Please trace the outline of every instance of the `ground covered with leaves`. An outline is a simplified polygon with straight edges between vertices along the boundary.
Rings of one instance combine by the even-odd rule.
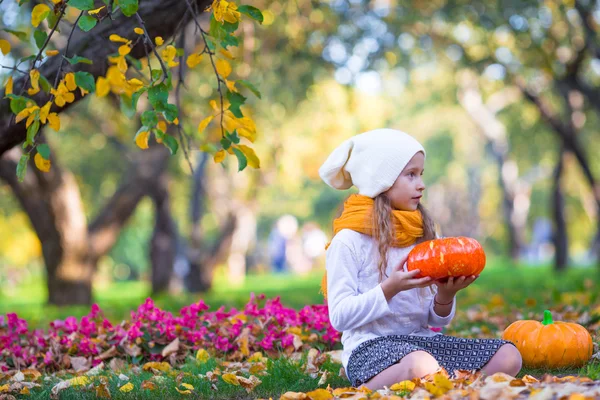
[[[81,319],[72,316],[51,321],[46,327],[30,328],[25,320],[12,312],[0,316],[0,398],[226,398],[322,399],[335,398],[512,398],[571,399],[600,398],[600,363],[598,349],[600,337],[600,306],[596,282],[583,274],[581,280],[558,278],[559,287],[544,278],[527,286],[527,281],[515,277],[499,280],[488,288],[485,280],[458,298],[460,306],[454,320],[444,333],[466,337],[500,337],[505,327],[519,319],[541,319],[541,309],[551,308],[555,321],[578,322],[589,330],[595,343],[594,358],[583,368],[560,370],[523,370],[516,379],[502,374],[485,377],[471,371],[462,371],[453,380],[443,371],[425,378],[402,382],[380,391],[372,392],[350,387],[340,362],[340,334],[330,327],[326,305],[320,304],[295,308],[284,306],[278,297],[252,296],[244,306],[212,308],[201,300],[181,308],[179,312],[165,311],[149,298],[126,318],[117,322],[96,305]]]

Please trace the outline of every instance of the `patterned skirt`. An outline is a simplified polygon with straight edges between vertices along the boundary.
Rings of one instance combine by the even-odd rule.
[[[351,354],[348,363],[348,369],[346,373],[353,387],[358,387],[392,365],[397,363],[405,356],[414,351],[425,351],[434,357],[443,368],[453,377],[456,370],[479,370],[485,365],[502,345],[513,343],[499,339],[473,339],[459,338],[440,334],[432,337],[401,335],[384,336],[361,343]]]

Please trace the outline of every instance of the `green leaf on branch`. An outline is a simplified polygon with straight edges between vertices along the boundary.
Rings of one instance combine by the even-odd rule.
[[[224,150],[228,150],[230,148],[231,144],[231,143],[230,139],[226,136],[221,139],[220,142]]]
[[[136,108],[137,110],[137,105],[138,101],[142,94],[146,92],[147,90],[147,88],[146,87],[142,87],[142,88],[132,94],[131,102],[131,106],[135,112]]]
[[[75,72],[75,81],[76,85],[91,93],[95,90],[95,81],[93,75],[87,72],[86,72],[78,71],[80,72]]]
[[[161,82],[161,84],[154,86],[150,88],[148,93],[148,97],[151,104],[154,108],[161,111],[164,110],[167,104],[168,96],[168,90],[165,84]]]
[[[94,9],[94,1],[92,0],[69,0],[68,5],[78,9],[82,11],[85,11]]]
[[[247,159],[245,155],[242,151],[237,148],[233,148],[233,151],[236,156],[238,160],[238,171],[241,171],[245,169],[247,165]]]
[[[172,123],[178,116],[178,109],[176,105],[171,104],[167,104],[167,105],[163,111],[163,116],[164,114],[165,119]]]
[[[156,126],[158,122],[158,118],[156,112],[152,110],[147,110],[142,113],[141,118],[142,124],[148,127],[152,127]]]
[[[119,0],[119,5],[122,11],[125,16],[130,17],[135,14],[138,10],[138,0]]]
[[[24,62],[28,61],[33,60],[35,59],[37,55],[31,55],[24,57],[20,59],[19,60],[17,65],[18,65]]]
[[[231,134],[227,132],[225,134],[226,138],[228,138],[231,142],[235,144],[239,144],[240,140],[239,136],[237,134],[237,130],[234,130]]]
[[[261,95],[261,94],[255,86],[251,83],[245,80],[237,80],[236,82],[250,90],[254,95],[260,99],[262,98]]]
[[[14,35],[21,40],[27,40],[28,36],[27,37],[27,33],[19,31],[11,30],[13,29],[4,28],[3,30],[8,33],[10,33]]]
[[[5,96],[10,99],[10,103],[11,111],[15,114],[17,114],[27,107],[27,104],[28,98],[25,97],[12,94]]]
[[[131,64],[133,64],[136,69],[141,70],[143,66],[142,65],[141,61],[132,57],[129,54],[125,56],[126,60]]]
[[[228,33],[233,33],[239,26],[239,21],[232,23],[225,21],[222,25],[223,29]]]
[[[82,31],[87,32],[91,30],[91,29],[95,27],[98,21],[96,18],[88,15],[85,15],[80,18],[78,22],[78,26]]]
[[[27,129],[26,141],[24,142],[23,146],[25,147],[29,145],[33,145],[35,137],[39,130],[40,124],[39,120],[35,120]]]
[[[78,56],[75,56],[70,58],[68,57],[64,57],[70,64],[74,65],[80,63],[89,64],[93,64],[93,61],[87,58]]]
[[[221,23],[220,23],[213,17],[215,16],[211,14],[211,16],[209,28],[209,35],[214,38],[218,40],[220,40],[224,38],[227,34]]]
[[[134,117],[136,112],[136,108],[133,107],[132,100],[131,98],[124,94],[120,94],[120,109],[123,114],[128,118],[130,119]]]
[[[50,149],[48,145],[44,143],[40,144],[36,147],[37,151],[44,159],[49,160],[50,158]]]
[[[228,99],[230,103],[229,110],[238,118],[242,118],[243,116],[240,106],[244,104],[246,99],[245,97],[238,93],[232,92],[228,92],[227,95],[227,99]]]
[[[42,48],[47,38],[47,33],[43,31],[39,30],[35,30],[33,35],[37,47],[40,49]]]
[[[237,46],[239,45],[239,41],[237,37],[229,35],[226,35],[221,42],[221,44],[226,50],[228,46],[238,47]]]
[[[177,141],[173,136],[166,134],[165,135],[163,139],[163,143],[170,151],[171,155],[175,155],[177,153],[178,149],[179,146]]]
[[[21,156],[17,166],[17,171],[16,171],[19,182],[23,182],[26,172],[27,166],[30,156],[29,154],[23,154]]]
[[[40,74],[39,82],[41,87],[44,92],[49,93],[50,93],[51,87],[51,86],[49,82],[45,76]]]
[[[238,7],[237,11],[244,14],[261,23],[261,25],[264,19],[262,12],[257,8],[252,6],[246,5],[242,5]]]

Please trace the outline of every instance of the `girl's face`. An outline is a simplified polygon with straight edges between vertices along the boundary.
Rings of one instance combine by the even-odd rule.
[[[418,151],[412,158],[400,174],[392,186],[385,193],[390,200],[391,204],[394,209],[406,211],[415,211],[419,203],[425,188],[422,178],[424,170],[424,154]]]

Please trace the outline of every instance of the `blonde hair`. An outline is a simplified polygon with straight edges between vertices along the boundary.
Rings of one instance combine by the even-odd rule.
[[[379,276],[381,282],[386,274],[387,266],[387,258],[389,250],[393,243],[395,232],[391,217],[392,213],[392,208],[390,199],[383,193],[375,197],[372,218],[372,222],[375,234],[379,256],[378,264]],[[436,234],[435,223],[423,206],[419,204],[417,209],[421,212],[423,220],[423,236],[416,241],[418,243],[436,238]]]

